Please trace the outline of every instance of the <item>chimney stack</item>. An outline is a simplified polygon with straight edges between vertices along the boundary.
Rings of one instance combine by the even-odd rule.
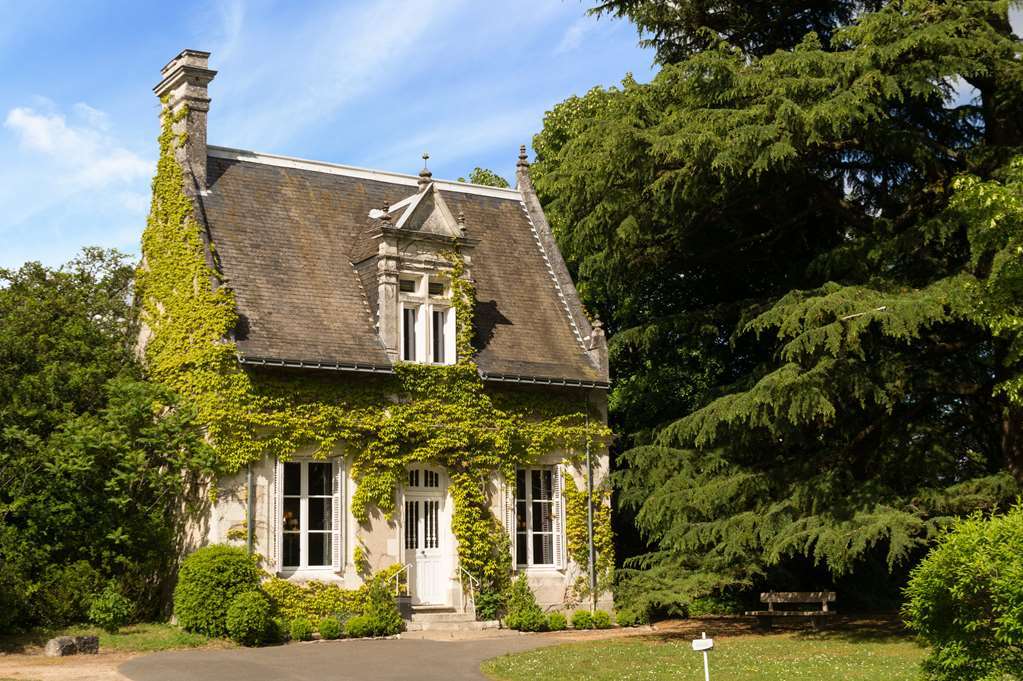
[[[185,173],[185,191],[189,196],[206,191],[207,159],[207,115],[209,108],[208,86],[217,73],[208,68],[209,52],[186,49],[169,62],[161,71],[162,79],[154,89],[155,93],[169,108],[172,115],[177,114],[183,107],[187,107],[188,114],[173,125],[174,134],[185,134],[185,142],[177,151],[177,159]]]

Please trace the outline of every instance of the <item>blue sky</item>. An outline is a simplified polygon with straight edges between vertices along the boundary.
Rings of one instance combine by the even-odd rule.
[[[217,2],[90,2],[38,0],[0,0],[5,20],[0,25],[0,191],[0,267],[15,267],[30,259],[58,265],[87,245],[102,245],[136,253],[148,206],[148,189],[155,158],[159,105],[152,91],[163,65],[185,47],[212,51],[211,67],[220,71],[211,87],[209,143],[403,172],[419,172],[422,151],[429,152],[435,177],[456,178],[479,164],[511,177],[518,147],[540,129],[544,112],[570,95],[617,82],[630,70],[640,81],[651,78],[652,52],[638,48],[636,32],[629,23],[585,16],[590,3],[552,0],[477,1],[469,0],[367,0],[340,2],[274,2],[267,0],[221,0]]]

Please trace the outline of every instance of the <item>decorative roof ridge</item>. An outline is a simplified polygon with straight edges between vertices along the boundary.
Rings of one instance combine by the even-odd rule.
[[[208,145],[208,157],[262,164],[374,180],[418,188],[419,176],[320,161],[233,148]],[[511,200],[522,201],[522,194],[518,189],[492,187],[448,180],[439,180],[433,179],[433,183],[438,189]]]

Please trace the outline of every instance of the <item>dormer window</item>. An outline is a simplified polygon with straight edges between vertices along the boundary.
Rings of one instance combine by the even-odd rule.
[[[399,276],[400,356],[403,361],[436,364],[453,364],[455,360],[454,335],[455,314],[450,302],[450,286],[446,279],[421,275],[408,274]]]

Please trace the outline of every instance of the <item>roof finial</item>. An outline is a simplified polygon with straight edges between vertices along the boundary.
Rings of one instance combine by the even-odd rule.
[[[422,155],[424,163],[423,169],[420,171],[418,185],[420,191],[422,191],[429,185],[432,180],[432,173],[429,169],[427,163],[429,159],[429,154],[425,151]]]
[[[457,222],[459,230],[462,236],[465,236],[465,217],[464,210],[460,209],[457,218]]]
[[[390,204],[385,203],[382,208],[382,214],[379,219],[385,223],[390,223],[391,219],[390,210]]]
[[[527,153],[526,150],[526,145],[522,144],[520,147],[517,165],[518,168],[525,168],[529,166]]]

